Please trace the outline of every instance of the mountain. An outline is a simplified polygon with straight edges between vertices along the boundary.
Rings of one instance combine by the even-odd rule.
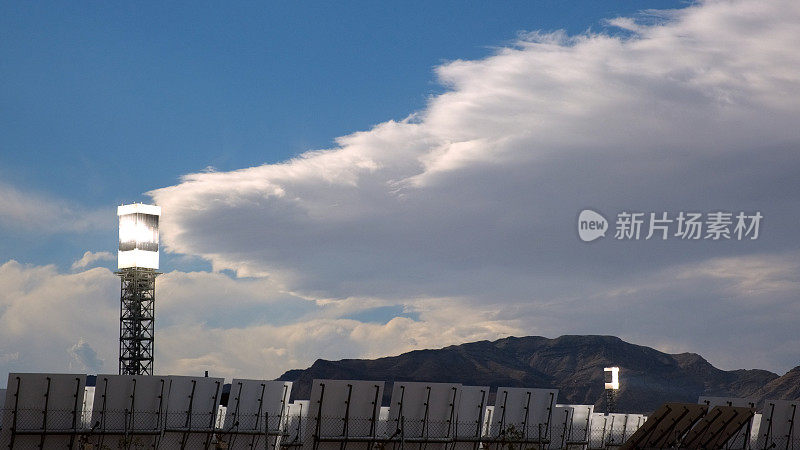
[[[793,400],[800,399],[800,366],[796,366],[784,375],[769,382],[761,389],[757,392],[755,397],[762,400],[766,399],[781,400]]]
[[[765,398],[800,398],[800,366],[781,377],[767,370],[720,370],[695,353],[667,354],[648,347],[631,344],[612,336],[579,336],[569,335],[551,339],[536,336],[503,338],[495,341],[481,341],[437,349],[412,351],[401,355],[370,360],[362,359],[348,359],[337,361],[317,360],[310,368],[290,370],[278,379],[293,382],[292,398],[308,399],[313,379],[383,380],[388,381],[383,404],[388,404],[392,381],[455,382],[470,385],[553,388],[559,389],[558,403],[579,404],[593,404],[600,409],[605,407],[603,367],[620,366],[621,387],[617,395],[617,410],[624,412],[651,412],[665,401],[696,402],[699,396],[751,397],[761,401]]]

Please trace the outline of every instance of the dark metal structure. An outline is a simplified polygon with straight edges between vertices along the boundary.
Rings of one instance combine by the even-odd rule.
[[[606,397],[606,413],[608,414],[612,413],[616,413],[616,390],[612,389],[605,389]]]
[[[119,374],[126,375],[153,375],[154,333],[155,279],[160,273],[153,269],[135,267],[121,269],[116,273],[121,279],[121,295],[119,351]]]

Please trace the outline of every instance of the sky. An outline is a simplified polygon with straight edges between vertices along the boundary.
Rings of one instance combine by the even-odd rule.
[[[161,205],[162,274],[157,281],[156,370],[161,373],[271,378],[321,359],[374,357],[512,335],[605,334],[669,352],[697,352],[722,369],[763,368],[781,374],[800,363],[800,250],[796,230],[800,220],[800,76],[800,6],[791,1],[733,1],[511,2],[295,3],[231,2],[104,4],[42,2],[0,5],[0,373],[32,371],[116,373],[119,303],[116,206],[138,200]],[[706,227],[714,212],[731,212],[730,237],[685,239],[677,234],[680,213],[700,213]],[[669,217],[668,239],[648,238],[648,220],[639,239],[615,233],[621,217],[636,212]],[[589,208],[608,220],[606,236],[584,243],[578,232],[578,214]],[[760,224],[739,239],[734,232],[738,213]]]

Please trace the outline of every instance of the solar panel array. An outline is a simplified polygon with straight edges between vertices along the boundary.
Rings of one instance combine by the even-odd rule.
[[[270,449],[302,447],[306,450],[366,450],[374,448],[397,450],[501,450],[508,448],[589,449],[640,444],[655,448],[679,443],[688,448],[792,448],[800,443],[800,427],[795,426],[799,401],[767,401],[761,415],[755,415],[752,400],[703,396],[697,405],[674,404],[650,417],[634,414],[598,414],[591,405],[556,405],[558,390],[500,387],[492,397],[488,386],[466,386],[454,383],[394,382],[389,406],[382,406],[384,381],[313,380],[310,399],[290,402],[291,382],[233,379],[226,407],[221,405],[223,378],[172,376],[97,375],[96,386],[87,387],[85,374],[9,374],[7,390],[0,390],[0,448],[91,448]]]
[[[281,440],[281,447],[295,447],[302,446],[306,436],[307,422],[310,401],[306,400],[297,400],[286,406],[286,416],[283,420],[285,433]]]

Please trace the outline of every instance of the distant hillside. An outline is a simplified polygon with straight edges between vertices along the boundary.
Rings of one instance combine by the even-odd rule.
[[[724,371],[716,368],[699,355],[691,353],[667,354],[648,347],[631,344],[612,336],[564,336],[554,339],[532,336],[504,338],[493,342],[481,341],[432,350],[420,350],[373,360],[349,359],[338,361],[317,360],[311,367],[303,370],[289,370],[278,379],[295,383],[292,390],[293,398],[308,399],[312,380],[316,378],[404,381],[455,382],[471,385],[543,387],[559,388],[559,403],[593,404],[604,408],[603,381],[603,368],[614,365],[621,367],[621,388],[617,398],[618,410],[626,412],[650,412],[666,401],[696,402],[700,395],[764,398],[800,398],[800,366],[781,377],[766,370],[742,370]],[[392,385],[388,385],[383,403],[388,403]]]
[[[800,366],[797,366],[782,376],[769,382],[754,395],[761,400],[767,399],[786,400],[793,400],[800,399]]]

